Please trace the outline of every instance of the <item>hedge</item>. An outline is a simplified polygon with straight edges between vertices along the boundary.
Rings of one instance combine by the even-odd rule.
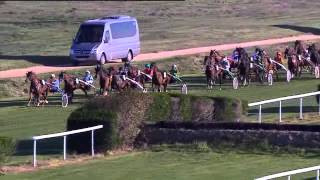
[[[226,122],[233,122],[239,120],[242,115],[246,113],[247,104],[238,99],[233,98],[200,96],[165,93],[151,93],[145,94],[132,91],[127,91],[105,97],[95,97],[73,112],[69,117],[67,123],[67,130],[71,130],[98,125],[104,125],[103,129],[95,131],[96,136],[95,141],[97,151],[103,151],[121,148],[130,148],[134,146],[135,140],[140,131],[144,121],[151,121],[155,122],[166,121],[170,121],[174,120],[188,122],[215,122],[219,121]],[[91,144],[90,137],[90,132],[86,133],[69,136],[68,138],[69,149],[78,152],[86,152],[90,151]]]
[[[6,137],[1,137],[0,135],[0,165],[8,160],[10,156],[14,153],[15,149],[15,142],[12,138]]]

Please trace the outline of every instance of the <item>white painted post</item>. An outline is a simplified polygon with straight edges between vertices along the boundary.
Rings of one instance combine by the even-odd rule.
[[[262,123],[262,105],[259,105],[259,114],[258,119],[259,123]]]
[[[317,173],[316,180],[319,180],[320,170],[318,168]]]
[[[280,100],[279,102],[279,121],[281,124],[282,120],[282,104]]]
[[[66,137],[68,136],[63,136],[64,140],[63,138],[63,159],[66,160]]]
[[[288,179],[289,180],[291,180],[291,176],[289,174]]]
[[[300,98],[300,108],[299,119],[302,120],[303,118],[303,114],[302,113],[303,109],[302,105],[303,107],[303,98]]]
[[[36,155],[37,151],[36,153],[37,146],[36,148],[37,144],[37,140],[34,140],[33,147],[34,145],[33,149],[34,147],[33,152],[34,150],[33,155],[33,167],[36,167],[37,165]]]
[[[320,116],[320,96],[319,94],[318,103],[319,101],[318,109],[318,113]]]
[[[92,130],[91,133],[91,153],[93,157],[94,155],[94,130]]]

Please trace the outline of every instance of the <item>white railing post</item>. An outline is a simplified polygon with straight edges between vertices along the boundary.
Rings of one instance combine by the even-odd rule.
[[[303,98],[300,98],[300,108],[299,119],[303,119],[303,106],[302,108],[303,104]]]
[[[34,142],[33,159],[33,166],[36,167],[37,165],[36,155],[37,151],[37,140],[52,138],[57,137],[62,137],[63,135],[63,159],[66,160],[67,152],[67,137],[68,135],[91,131],[91,153],[93,157],[94,155],[94,132],[96,129],[100,129],[103,128],[103,125],[99,125],[95,126],[81,129],[74,130],[58,133],[44,135],[38,136],[33,136],[32,138]]]
[[[66,145],[67,147],[66,141],[66,137],[68,136],[63,136],[64,140],[63,141],[63,159],[66,160]]]
[[[36,167],[37,165],[36,155],[37,151],[37,140],[34,140],[33,147],[33,167]]]
[[[254,179],[257,180],[269,180],[283,177],[287,177],[288,180],[290,180],[292,175],[300,174],[304,173],[317,171],[316,179],[319,180],[320,166],[315,166],[311,167],[299,169],[294,170],[290,171],[283,172],[262,177]]]
[[[259,123],[262,123],[262,105],[259,105],[259,112],[258,119]]]
[[[279,104],[279,121],[281,124],[282,120],[282,103],[280,99]]]
[[[91,155],[94,156],[94,130],[92,130],[91,133]]]
[[[318,103],[319,101],[318,106],[318,113],[320,116],[320,96],[319,94]]]

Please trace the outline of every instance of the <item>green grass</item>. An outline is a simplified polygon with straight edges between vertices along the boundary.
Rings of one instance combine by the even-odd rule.
[[[18,179],[31,180],[51,180],[62,179],[67,180],[76,179],[80,180],[91,179],[103,179],[116,180],[129,179],[133,180],[137,179],[151,179],[155,180],[166,179],[180,179],[186,180],[190,179],[194,180],[197,179],[201,180],[210,179],[227,179],[231,180],[235,179],[244,180],[252,179],[266,175],[294,169],[318,165],[319,160],[318,156],[277,155],[263,154],[258,154],[236,153],[231,152],[227,153],[220,153],[210,152],[206,153],[192,152],[185,152],[163,151],[161,152],[151,152],[133,153],[117,157],[93,160],[83,164],[72,165],[29,173],[6,175],[0,178],[4,180]],[[303,175],[293,176],[294,179],[298,179],[314,177],[315,172]]]
[[[125,14],[137,17],[139,23],[142,46],[142,52],[152,52],[218,44],[287,36],[310,32],[318,34],[320,25],[318,21],[320,2],[316,0],[294,0],[285,2],[281,0],[271,1],[262,1],[248,0],[242,1],[238,0],[216,1],[204,0],[194,1],[188,0],[176,2],[102,2],[5,2],[0,5],[0,23],[1,33],[0,58],[1,70],[30,66],[38,64],[51,65],[64,64],[69,62],[67,57],[71,42],[81,22],[85,20],[115,14]],[[273,26],[281,24],[290,24],[286,27]]]

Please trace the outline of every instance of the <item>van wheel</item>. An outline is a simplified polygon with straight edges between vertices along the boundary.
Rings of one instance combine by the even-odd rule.
[[[128,62],[132,61],[133,57],[131,50],[130,50],[127,55],[127,57],[122,59],[122,62]]]
[[[101,59],[100,57],[100,62],[102,65],[105,64],[106,60],[106,58],[105,54],[102,54]]]

